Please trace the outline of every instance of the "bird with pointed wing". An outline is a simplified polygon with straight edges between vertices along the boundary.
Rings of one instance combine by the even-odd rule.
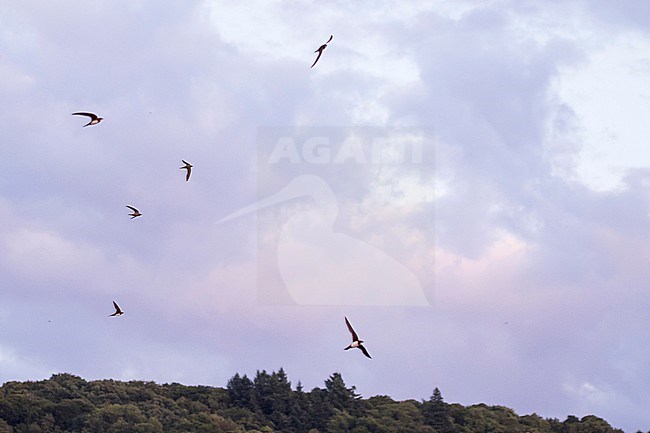
[[[115,311],[114,313],[110,315],[110,317],[115,316],[120,316],[124,314],[124,313],[115,301],[113,301],[114,309],[115,307]]]
[[[72,113],[72,115],[76,115],[89,117],[90,119],[89,123],[87,123],[84,127],[88,126],[95,125],[101,122],[103,119],[102,117],[98,117],[96,114],[88,112],[74,112],[76,113]]]
[[[363,345],[363,340],[360,339],[352,327],[346,316],[345,316],[345,322],[349,331],[352,336],[352,343],[343,350],[347,350],[353,348],[357,348],[361,350],[366,357],[371,358],[371,357],[366,349]]]
[[[127,205],[125,206],[134,212],[127,215],[131,216],[131,219],[133,219],[142,215],[143,214],[139,212],[139,210],[134,207]]]
[[[312,65],[311,66],[312,69],[316,64],[320,58],[324,50],[327,46],[329,42],[333,39],[333,35],[331,35],[327,42],[319,47],[314,53],[318,53],[318,55],[316,59]]]
[[[184,166],[180,167],[180,169],[184,169],[187,170],[186,177],[186,181],[189,181],[191,173],[191,168],[192,170],[193,165],[184,160],[182,160]]]

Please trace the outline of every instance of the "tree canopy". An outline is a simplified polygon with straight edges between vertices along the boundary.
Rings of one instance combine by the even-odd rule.
[[[160,385],[152,382],[135,381],[125,382],[110,380],[88,381],[70,374],[56,374],[47,380],[32,382],[8,382],[0,387],[0,433],[43,433],[47,432],[110,433],[252,432],[321,433],[472,433],[477,432],[512,433],[623,433],[600,418],[590,414],[580,419],[571,415],[563,422],[556,419],[545,419],[535,414],[520,416],[507,407],[481,404],[466,407],[445,402],[439,389],[435,387],[430,398],[424,401],[396,401],[388,396],[376,396],[364,399],[335,372],[324,383],[325,387],[304,391],[300,383],[293,389],[284,370],[274,372],[258,371],[253,379],[236,374],[228,381],[226,389],[206,386],[186,386],[176,383]]]

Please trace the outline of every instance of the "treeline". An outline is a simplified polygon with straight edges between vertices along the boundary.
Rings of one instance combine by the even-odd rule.
[[[160,385],[153,382],[101,380],[89,382],[71,374],[57,374],[47,380],[35,382],[7,382],[0,389],[0,433],[80,432],[85,433],[279,432],[294,433],[419,433],[500,433],[600,433],[623,432],[613,428],[603,419],[590,415],[579,419],[571,415],[564,421],[543,418],[535,414],[519,416],[511,409],[501,406],[447,404],[437,387],[427,401],[396,401],[387,396],[379,396],[363,399],[357,394],[354,386],[348,387],[339,373],[332,374],[324,383],[325,387],[305,391],[299,382],[294,390],[284,371],[274,372],[259,371],[253,379],[237,374],[230,379],[226,389],[203,386],[186,386],[175,383]]]

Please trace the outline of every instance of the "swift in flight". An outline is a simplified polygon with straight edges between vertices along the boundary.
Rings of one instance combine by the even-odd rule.
[[[131,219],[133,219],[142,215],[137,209],[131,206],[127,205],[125,206],[133,211],[133,213],[129,214],[131,217]]]
[[[115,301],[113,301],[113,304],[116,311],[112,314],[111,313],[110,317],[115,316],[120,316],[124,314],[124,312],[123,312]]]
[[[331,35],[327,42],[319,47],[314,53],[318,53],[318,55],[316,59],[312,65],[311,64],[311,68],[313,68],[320,58],[323,52],[327,46],[329,42],[333,39],[333,35]]]
[[[184,163],[184,166],[179,168],[187,170],[186,177],[186,181],[189,181],[191,173],[191,170],[193,166],[191,164],[184,160],[181,161]]]
[[[77,115],[89,117],[90,119],[89,123],[87,123],[84,127],[98,124],[99,123],[104,119],[102,118],[97,116],[96,114],[87,112],[74,112],[76,113],[72,113],[72,115]]]

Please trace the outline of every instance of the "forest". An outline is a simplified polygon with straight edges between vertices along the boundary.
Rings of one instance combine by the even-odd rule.
[[[71,374],[56,374],[45,381],[7,382],[0,387],[0,433],[80,432],[85,433],[151,433],[212,432],[361,433],[525,433],[596,433],[623,432],[597,416],[590,415],[580,418],[570,415],[563,421],[541,417],[535,414],[519,416],[511,408],[481,404],[466,406],[445,402],[439,389],[435,387],[429,400],[396,401],[385,395],[362,398],[353,386],[347,386],[340,373],[334,373],[324,381],[324,387],[305,391],[299,381],[294,389],[282,368],[274,372],[258,371],[253,378],[236,374],[228,381],[226,388],[203,386],[187,386],[175,383],[161,385],[153,382],[104,380],[88,381]]]

